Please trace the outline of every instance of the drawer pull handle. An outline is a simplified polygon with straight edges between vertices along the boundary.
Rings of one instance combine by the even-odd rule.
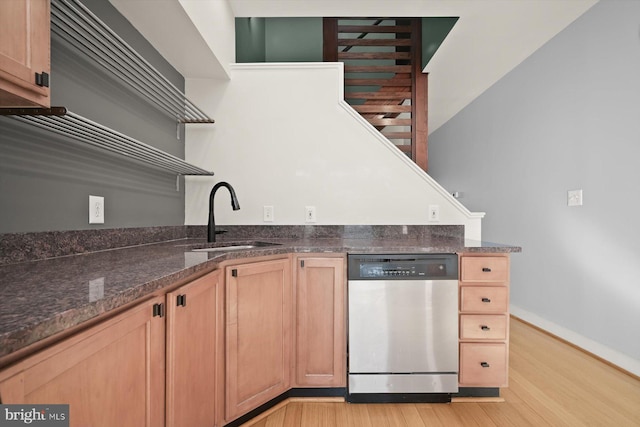
[[[186,294],[180,294],[182,295],[177,295],[176,300],[177,306],[187,307],[186,306]]]
[[[481,362],[480,364],[483,368],[487,368],[490,367],[489,363],[485,362]]]
[[[483,297],[482,300],[483,303],[490,303],[491,301],[491,299],[489,298]]]
[[[483,267],[482,270],[484,272],[491,272],[491,268],[485,267]]]
[[[489,331],[490,329],[490,327],[486,325],[482,325],[481,328],[484,331]]]
[[[164,304],[162,303],[157,303],[153,305],[152,310],[153,317],[157,317],[156,316],[160,317],[164,317],[165,313],[164,308]]]

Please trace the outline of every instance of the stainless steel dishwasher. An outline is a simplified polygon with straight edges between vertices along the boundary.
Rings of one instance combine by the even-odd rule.
[[[458,259],[456,254],[349,254],[348,259],[348,385],[347,402],[449,402],[452,394],[458,391]]]

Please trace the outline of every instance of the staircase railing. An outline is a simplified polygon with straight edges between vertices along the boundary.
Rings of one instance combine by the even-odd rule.
[[[427,170],[428,161],[427,144],[427,78],[421,69],[421,18],[325,18],[323,22],[324,26],[324,60],[332,62],[344,62],[345,78],[345,100],[369,122],[423,169]]]

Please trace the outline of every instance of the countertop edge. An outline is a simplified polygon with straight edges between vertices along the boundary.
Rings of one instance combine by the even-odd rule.
[[[0,335],[0,366],[4,366],[2,361],[13,353],[36,344],[40,341],[63,333],[99,317],[107,316],[111,312],[118,312],[120,308],[143,301],[155,293],[159,294],[182,281],[199,273],[205,274],[216,269],[225,261],[255,258],[264,256],[312,253],[330,253],[337,254],[386,252],[425,253],[519,253],[522,249],[516,246],[495,244],[484,242],[474,242],[474,245],[468,246],[462,244],[425,246],[407,244],[397,245],[380,243],[367,246],[344,242],[324,245],[320,244],[322,239],[316,239],[300,243],[280,243],[276,246],[258,247],[245,250],[237,250],[223,251],[218,254],[212,255],[206,260],[143,283],[131,285],[128,289],[113,296],[69,310],[61,312],[43,321],[20,328]],[[274,241],[278,239],[260,239]],[[190,241],[200,239],[186,239]]]

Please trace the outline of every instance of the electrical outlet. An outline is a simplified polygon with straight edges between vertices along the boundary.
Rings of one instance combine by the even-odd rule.
[[[272,206],[263,206],[263,221],[266,222],[273,222],[274,220],[274,207]]]
[[[429,205],[429,221],[439,221],[439,205]]]
[[[314,206],[306,206],[305,209],[305,221],[308,222],[316,222],[316,207]]]
[[[582,189],[578,189],[580,190],[569,190],[567,194],[567,205],[570,206],[582,206],[583,204],[583,200]]]
[[[89,195],[89,224],[104,224],[104,197],[100,196],[95,196]]]

